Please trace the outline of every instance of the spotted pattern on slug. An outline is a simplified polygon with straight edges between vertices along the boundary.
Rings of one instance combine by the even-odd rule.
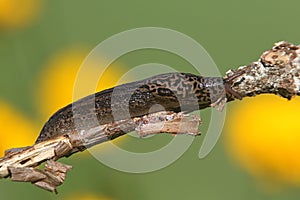
[[[169,73],[151,77],[147,79],[122,85],[93,94],[77,101],[59,110],[51,116],[42,129],[36,143],[57,137],[64,134],[84,134],[85,131],[100,125],[131,117],[136,117],[149,114],[150,110],[154,112],[162,111],[162,108],[167,111],[182,112],[188,112],[212,106],[218,106],[221,110],[228,98],[235,98],[236,94],[231,89],[229,81],[219,77],[203,77],[188,73]],[[162,105],[155,107],[156,104]],[[113,138],[107,138],[108,141]],[[154,107],[157,109],[152,109]]]

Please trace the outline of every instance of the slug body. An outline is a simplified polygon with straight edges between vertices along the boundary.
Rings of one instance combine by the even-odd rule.
[[[147,79],[118,86],[88,96],[68,105],[54,113],[46,123],[42,129],[39,136],[35,142],[38,143],[70,132],[78,133],[95,127],[104,124],[132,117],[136,117],[164,110],[178,112],[189,112],[212,106],[225,104],[229,99],[240,98],[235,92],[231,90],[230,78],[224,79],[220,77],[204,77],[195,75],[188,73],[168,73],[151,77]],[[108,140],[113,138],[107,138]]]

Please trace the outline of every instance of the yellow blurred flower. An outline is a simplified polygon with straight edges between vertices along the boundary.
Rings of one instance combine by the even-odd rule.
[[[299,157],[300,149],[300,128],[299,124],[300,102],[300,98],[295,98],[290,101],[273,95],[262,95],[252,98],[246,98],[242,101],[234,104],[232,110],[228,110],[226,130],[226,145],[231,155],[250,173],[254,175],[264,183],[268,183],[269,186],[296,185],[300,185],[300,161]]]
[[[63,199],[72,200],[112,200],[112,198],[105,196],[98,196],[94,194],[90,194],[86,193],[88,194],[74,194],[68,197],[67,197]]]
[[[88,52],[80,48],[75,48],[71,50],[61,53],[57,56],[55,56],[41,73],[39,77],[39,81],[37,85],[37,97],[38,103],[37,110],[40,111],[44,119],[37,120],[41,122],[39,128],[30,120],[25,116],[20,113],[10,105],[4,102],[0,101],[0,125],[1,129],[0,136],[1,140],[0,149],[0,156],[4,156],[4,151],[10,148],[20,147],[33,145],[43,125],[46,121],[54,112],[72,102],[74,85],[78,71]],[[98,84],[97,91],[114,86],[123,74],[124,70],[119,64],[114,64],[107,68],[100,79]],[[89,80],[89,77],[95,73],[95,68],[91,67],[84,75],[84,80]],[[79,92],[82,97],[90,94],[90,92],[83,90]],[[94,63],[99,67],[101,67],[101,59]]]
[[[1,141],[0,146],[0,157],[4,156],[4,151],[11,148],[21,147],[28,146],[32,145],[36,139],[39,128],[38,128],[29,120],[22,114],[7,103],[3,102],[5,101],[0,101],[0,109],[1,113],[0,118],[0,125],[1,129],[0,134]]]
[[[79,71],[81,64],[89,53],[82,48],[74,48],[68,51],[62,52],[52,58],[50,62],[44,69],[41,73],[39,77],[40,78],[38,87],[37,96],[39,107],[42,112],[44,116],[48,117],[60,108],[65,106],[73,101],[73,92],[77,74]],[[123,67],[119,64],[113,64],[107,68],[107,69],[102,75],[99,81],[98,86],[95,92],[98,91],[115,86],[115,85],[123,74],[125,72]],[[88,81],[91,76],[95,74],[97,70],[95,67],[105,67],[101,65],[103,62],[100,57],[99,60],[95,61],[95,66],[91,66],[88,71],[84,75],[83,81],[84,80]],[[83,86],[79,92],[81,97],[83,97],[92,93],[85,88]]]
[[[0,29],[9,29],[14,28],[23,27],[27,25],[33,21],[36,17],[40,8],[41,4],[41,0],[0,0]]]

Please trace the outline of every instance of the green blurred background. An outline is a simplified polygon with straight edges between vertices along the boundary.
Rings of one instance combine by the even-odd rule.
[[[237,0],[217,1],[213,0],[207,1],[160,1],[154,0],[150,1],[138,0],[134,1],[70,0],[44,0],[36,19],[28,26],[11,30],[1,29],[0,36],[0,97],[9,102],[28,116],[33,119],[39,118],[35,101],[35,95],[39,73],[51,57],[61,50],[77,46],[84,46],[90,51],[100,42],[115,34],[129,29],[149,26],[169,28],[183,33],[193,38],[205,48],[214,60],[222,74],[231,68],[246,64],[256,60],[262,52],[270,48],[275,41],[285,40],[299,44],[299,1],[261,1],[255,0],[249,1]],[[75,167],[68,175],[66,182],[58,189],[60,194],[54,195],[28,184],[20,183],[13,183],[8,180],[0,180],[0,187],[1,199],[73,199],[82,194],[92,194],[101,200],[103,196],[109,199],[144,199],[207,199],[211,200],[258,199],[274,199],[278,200],[289,199],[299,199],[300,193],[297,188],[289,188],[283,191],[272,193],[261,188],[258,182],[236,165],[224,150],[222,136],[214,149],[209,156],[202,160],[197,157],[204,135],[196,138],[191,146],[183,156],[171,165],[161,170],[145,174],[131,174],[117,171],[102,164],[92,157],[86,154],[78,154],[61,161]],[[145,50],[122,57],[119,61],[127,70],[139,64],[152,62],[163,63],[185,72],[186,62],[173,55],[157,51]],[[155,138],[149,139],[145,145],[136,139],[130,139],[121,144],[125,148],[132,148],[133,144],[137,150],[142,152],[150,148],[154,149],[163,142],[170,140],[170,136],[155,136]],[[205,135],[205,125],[201,130]],[[205,110],[204,115],[210,115]],[[233,102],[229,107],[234,107]]]

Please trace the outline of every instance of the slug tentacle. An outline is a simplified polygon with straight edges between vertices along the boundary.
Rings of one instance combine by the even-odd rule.
[[[242,100],[242,96],[238,93],[232,89],[233,80],[239,77],[246,72],[243,70],[238,70],[240,71],[236,71],[235,73],[228,77],[224,78],[224,83],[226,94],[230,97],[235,98],[241,100]]]

